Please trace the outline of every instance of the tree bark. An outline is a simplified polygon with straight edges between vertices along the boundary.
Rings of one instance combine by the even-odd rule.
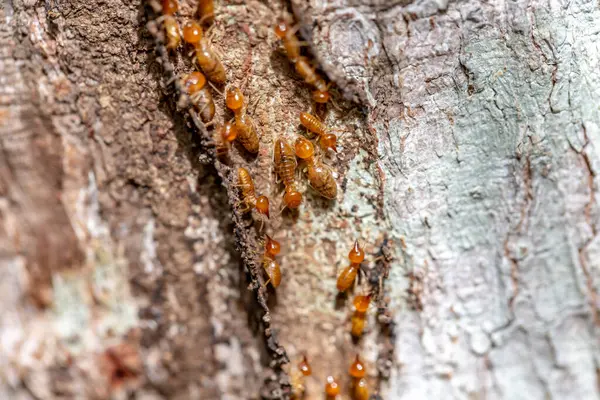
[[[297,362],[306,353],[314,371],[306,380],[306,399],[322,398],[326,376],[337,376],[348,399],[348,368],[358,352],[366,364],[371,392],[385,399],[600,399],[599,305],[600,252],[597,172],[600,168],[599,52],[600,12],[597,2],[546,3],[527,0],[482,2],[405,1],[218,2],[211,41],[221,53],[230,83],[241,87],[261,134],[261,152],[253,158],[234,146],[228,160],[215,159],[211,128],[196,122],[177,78],[193,69],[187,49],[167,54],[160,24],[151,5],[112,0],[77,2],[15,0],[4,2],[0,12],[0,300],[0,397],[20,399],[89,398],[214,399],[288,398]],[[335,172],[339,189],[336,201],[322,200],[299,175],[305,201],[299,213],[281,212],[281,188],[272,175],[272,146],[278,136],[292,141],[299,134],[298,113],[312,109],[310,90],[294,72],[271,28],[287,12],[295,15],[312,56],[337,87],[334,106],[318,110],[329,127],[341,131],[337,156],[320,154]],[[235,174],[239,165],[251,170],[258,192],[270,195],[272,216],[263,229],[281,243],[282,285],[275,291],[266,286],[261,264],[261,224],[240,210]],[[335,282],[355,238],[363,242],[367,257],[352,294],[338,295]],[[374,293],[365,335],[358,342],[349,336],[353,294]],[[181,1],[179,22],[194,16],[195,1]],[[231,117],[225,110],[222,96],[215,92],[217,124]]]

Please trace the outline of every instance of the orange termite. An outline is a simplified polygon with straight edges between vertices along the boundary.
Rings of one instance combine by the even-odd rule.
[[[282,41],[288,57],[291,62],[295,63],[300,56],[300,50],[301,44],[295,34],[297,28],[293,28],[284,20],[280,20],[277,24],[274,29],[275,33]]]
[[[295,179],[294,177],[297,164],[294,151],[290,145],[283,139],[276,139],[274,146],[274,164],[277,173],[283,182],[285,189],[283,201],[286,207],[293,209],[298,208],[302,201],[302,194],[297,189]]]
[[[219,128],[215,130],[214,136],[214,140],[216,149],[216,154],[220,157],[224,157],[228,152],[230,147],[230,143],[237,137],[237,131],[235,127],[232,123],[228,122]]]
[[[371,297],[370,295],[358,295],[354,298],[353,302],[356,312],[362,313],[366,312],[368,308],[370,303]]]
[[[356,338],[360,338],[362,336],[366,322],[366,313],[368,309],[371,299],[371,295],[358,295],[354,297],[353,303],[355,311],[351,319],[351,335]]]
[[[312,92],[312,97],[314,102],[323,104],[328,102],[330,100],[331,96],[329,92],[325,91],[316,90]]]
[[[368,386],[367,382],[365,378],[362,378],[354,382],[353,386],[353,400],[368,400],[369,398],[369,393]]]
[[[306,356],[304,354],[302,361],[298,364],[298,368],[303,375],[306,376],[310,376],[312,372],[312,370],[309,364]]]
[[[162,10],[162,14],[165,15],[172,15],[176,12],[178,11],[178,4],[177,0],[162,0],[161,2]]]
[[[280,243],[277,241],[273,239],[268,235],[265,234],[265,255],[270,257],[273,258],[280,253],[281,249]]]
[[[362,263],[364,261],[365,255],[364,251],[360,246],[358,240],[355,240],[355,242],[352,248],[349,252],[348,254],[348,258],[351,263],[358,264]]]
[[[351,334],[353,337],[359,339],[362,335],[365,327],[366,321],[366,317],[364,313],[355,312],[351,319]]]
[[[265,257],[263,261],[263,267],[269,278],[265,283],[265,287],[270,282],[274,288],[278,287],[281,281],[281,277],[280,266],[278,262],[274,259],[272,259]]]
[[[200,17],[200,22],[210,24],[214,21],[214,0],[198,0],[198,6],[197,10]]]
[[[352,378],[355,379],[359,379],[364,377],[366,373],[366,370],[364,365],[360,360],[359,356],[357,353],[355,360],[352,364],[349,369],[349,373]]]
[[[273,239],[269,236],[265,235],[266,239],[265,244],[265,251],[263,259],[263,267],[268,275],[269,279],[265,284],[265,286],[269,283],[271,283],[275,289],[278,287],[281,281],[280,264],[276,261],[275,256],[279,254],[281,248],[279,242]]]
[[[163,26],[165,30],[166,40],[167,38],[166,48],[169,50],[175,50],[179,45],[181,41],[181,37],[179,25],[177,21],[173,16],[178,9],[178,2],[175,0],[161,0],[161,6],[163,17]]]
[[[181,41],[180,30],[179,25],[175,18],[169,15],[166,15],[163,20],[163,24],[167,41],[166,46],[167,50],[175,50],[179,45]]]
[[[210,81],[220,84],[226,83],[226,73],[223,65],[220,59],[210,45],[209,40],[205,38],[201,27],[196,21],[187,21],[183,27],[183,38],[185,42],[193,46],[196,51],[196,58],[198,63]]]
[[[327,382],[325,386],[325,393],[328,399],[335,399],[336,396],[339,395],[340,391],[340,387],[333,376],[328,376],[327,378]]]
[[[317,117],[312,115],[308,113],[302,112],[299,118],[302,125],[311,132],[319,136],[319,142],[322,148],[326,149],[330,148],[336,152],[338,151],[336,146],[337,140],[337,135],[330,133],[324,123],[320,121]]]
[[[364,251],[360,247],[358,241],[356,241],[353,247],[349,253],[348,257],[351,263],[348,267],[344,268],[338,277],[337,282],[337,287],[338,291],[342,292],[348,289],[353,283],[360,267],[360,263],[364,260]]]
[[[238,139],[244,148],[249,152],[255,154],[259,152],[259,140],[258,135],[254,127],[254,121],[246,113],[244,106],[244,98],[240,89],[236,87],[232,87],[227,90],[226,97],[226,105],[234,114],[236,123],[236,127],[238,131]]]
[[[213,119],[215,112],[215,105],[210,90],[206,85],[206,77],[201,73],[196,71],[189,74],[184,78],[182,84],[185,90],[188,94],[192,103],[199,111],[202,121],[206,123]]]
[[[302,360],[298,365],[298,371],[294,370],[290,371],[290,378],[292,389],[292,399],[297,400],[304,398],[305,390],[305,377],[311,375],[311,368],[305,355]]]
[[[304,80],[308,84],[314,87],[318,91],[323,92],[327,92],[328,88],[327,84],[323,78],[319,75],[311,65],[307,58],[300,56],[295,63],[295,68],[297,72]]]
[[[275,33],[282,41],[288,58],[295,66],[296,71],[307,83],[315,88],[312,94],[313,100],[318,103],[327,103],[330,99],[330,94],[328,90],[328,86],[324,79],[318,75],[308,61],[306,57],[302,57],[300,54],[301,43],[295,35],[297,28],[291,28],[285,20],[278,22],[274,29]]]
[[[307,176],[311,186],[322,196],[329,199],[335,199],[337,195],[337,185],[330,169],[326,167],[323,163],[317,160],[314,156],[314,147],[312,143],[303,137],[297,137],[295,145],[295,152],[297,157],[303,159],[307,165]]]
[[[256,196],[254,184],[250,174],[244,167],[238,167],[238,183],[240,187],[242,200],[249,209],[255,208],[259,213],[269,217],[269,199],[265,196]]]

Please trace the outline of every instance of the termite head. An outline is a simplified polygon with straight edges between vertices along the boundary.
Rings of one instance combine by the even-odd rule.
[[[314,156],[314,145],[308,140],[302,137],[297,137],[295,144],[295,150],[296,156],[302,159],[306,159],[310,158]]]
[[[327,382],[325,388],[325,392],[327,396],[332,397],[339,395],[340,391],[340,387],[333,376],[328,376],[327,378]]]
[[[360,360],[358,355],[357,353],[354,363],[350,366],[349,370],[349,374],[350,374],[352,378],[362,378],[365,376],[366,372],[365,367]]]
[[[306,376],[310,376],[312,372],[311,368],[308,362],[306,355],[303,355],[303,357],[302,361],[298,364],[298,368],[303,375]]]
[[[280,253],[280,248],[281,250],[280,244],[279,242],[273,239],[268,235],[264,235],[266,236],[265,248],[265,252],[272,256],[275,256]]]
[[[236,111],[242,108],[244,101],[243,95],[240,89],[236,87],[232,87],[227,90],[226,97],[226,104],[228,108],[235,112]]]
[[[238,134],[236,126],[232,123],[230,122],[226,122],[221,128],[221,135],[223,140],[227,142],[231,142],[235,140],[236,139]]]
[[[163,15],[173,15],[178,9],[178,4],[177,0],[162,0],[162,11]]]
[[[284,39],[290,30],[290,27],[288,23],[284,20],[280,20],[276,25],[274,29],[275,33],[280,39]]]
[[[195,71],[185,76],[183,80],[182,84],[186,92],[191,95],[198,92],[205,86],[206,82],[206,78],[201,72]]]
[[[256,210],[260,213],[264,215],[268,218],[269,218],[269,201],[267,197],[265,196],[260,196],[256,198]]]
[[[362,263],[365,257],[365,254],[358,242],[358,240],[356,240],[354,245],[350,252],[349,251],[348,257],[351,263],[354,264],[358,264]]]
[[[295,209],[299,207],[302,201],[302,194],[296,190],[294,189],[290,189],[292,190],[286,190],[286,191],[283,198],[284,203],[287,207],[291,209]]]
[[[337,153],[337,138],[336,134],[328,133],[320,137],[319,141],[322,148],[326,149],[330,148],[335,152]]]
[[[316,90],[311,94],[314,102],[323,104],[328,102],[330,99],[330,93],[327,91],[322,91]]]
[[[183,26],[182,33],[183,31],[183,37],[185,42],[192,45],[197,45],[203,37],[203,32],[201,26],[197,22],[193,21],[187,21]]]

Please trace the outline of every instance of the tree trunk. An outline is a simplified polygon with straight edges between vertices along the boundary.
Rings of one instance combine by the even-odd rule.
[[[365,364],[371,393],[385,399],[600,399],[599,301],[600,251],[597,173],[600,169],[600,83],[598,38],[600,15],[599,3],[579,0],[563,3],[459,1],[303,2],[219,1],[211,41],[222,55],[229,83],[241,87],[262,137],[257,158],[234,146],[227,160],[214,157],[213,128],[198,122],[177,78],[194,69],[186,47],[170,55],[164,47],[164,35],[152,5],[111,0],[76,2],[6,0],[0,7],[0,378],[1,399],[117,398],[232,399],[289,398],[297,364],[305,353],[314,371],[304,382],[307,400],[322,398],[326,376],[336,376],[349,400],[348,368],[358,352]],[[336,86],[333,105],[316,110],[340,137],[337,155],[320,154],[336,173],[338,199],[328,202],[308,186],[303,171],[298,173],[305,202],[298,213],[282,210],[282,186],[275,181],[272,162],[273,140],[304,134],[297,123],[298,114],[313,107],[310,91],[287,59],[272,29],[276,19],[293,13],[313,57]],[[252,173],[258,192],[271,197],[271,216],[262,231],[258,216],[241,211],[236,170],[242,165]],[[356,238],[368,253],[357,283],[349,295],[337,295],[336,279]],[[265,284],[260,243],[264,231],[281,242],[282,284],[275,290]],[[352,296],[369,292],[374,295],[365,334],[359,341],[351,338]],[[213,91],[217,108],[215,126],[230,118],[221,95]],[[194,16],[196,1],[180,1],[179,23]]]

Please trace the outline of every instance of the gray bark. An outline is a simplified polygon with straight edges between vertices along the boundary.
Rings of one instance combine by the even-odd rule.
[[[340,11],[312,10],[315,19],[322,22],[313,39],[330,74],[349,84],[350,93],[370,105],[369,124],[378,132],[380,164],[384,177],[384,209],[394,237],[406,243],[401,262],[388,283],[398,329],[396,352],[397,367],[385,391],[387,398],[483,398],[534,399],[598,398],[598,281],[600,277],[598,226],[599,217],[597,172],[600,167],[598,95],[600,91],[598,39],[600,13],[597,2],[423,2],[410,4],[361,6],[350,3]],[[422,311],[408,310],[402,293],[406,286],[416,292]],[[414,271],[408,282],[400,272],[405,269]],[[347,43],[340,33],[345,31],[354,32]]]
[[[340,110],[330,107],[324,122],[343,131],[337,156],[326,158],[336,173],[340,190],[336,202],[325,202],[302,181],[306,202],[298,216],[285,212],[271,218],[265,229],[282,243],[282,283],[276,293],[262,286],[258,226],[240,212],[233,173],[242,164],[253,173],[258,191],[271,196],[274,215],[281,206],[281,190],[270,173],[272,141],[277,137],[295,138],[298,113],[311,108],[310,92],[286,60],[272,31],[274,21],[288,11],[282,2],[218,2],[213,44],[222,51],[230,82],[242,87],[261,132],[261,154],[253,160],[236,147],[227,163],[211,159],[210,131],[194,124],[172,77],[192,70],[185,51],[168,57],[150,7],[117,1],[49,2],[4,1],[0,14],[0,268],[0,398],[141,398],[280,398],[289,393],[288,375],[304,352],[309,356],[314,373],[306,382],[308,398],[321,398],[326,375],[335,375],[348,387],[347,369],[357,352],[366,363],[371,390],[385,399],[596,399],[600,397],[599,305],[600,252],[597,172],[600,168],[600,47],[600,10],[597,2],[471,1],[292,2],[292,10],[313,55],[347,101],[336,95]],[[350,337],[351,297],[337,296],[335,280],[356,237],[364,243],[367,259],[354,294],[371,290],[377,294],[365,336],[356,343]],[[192,17],[195,1],[182,1],[181,19]],[[228,118],[218,94],[217,122]]]

